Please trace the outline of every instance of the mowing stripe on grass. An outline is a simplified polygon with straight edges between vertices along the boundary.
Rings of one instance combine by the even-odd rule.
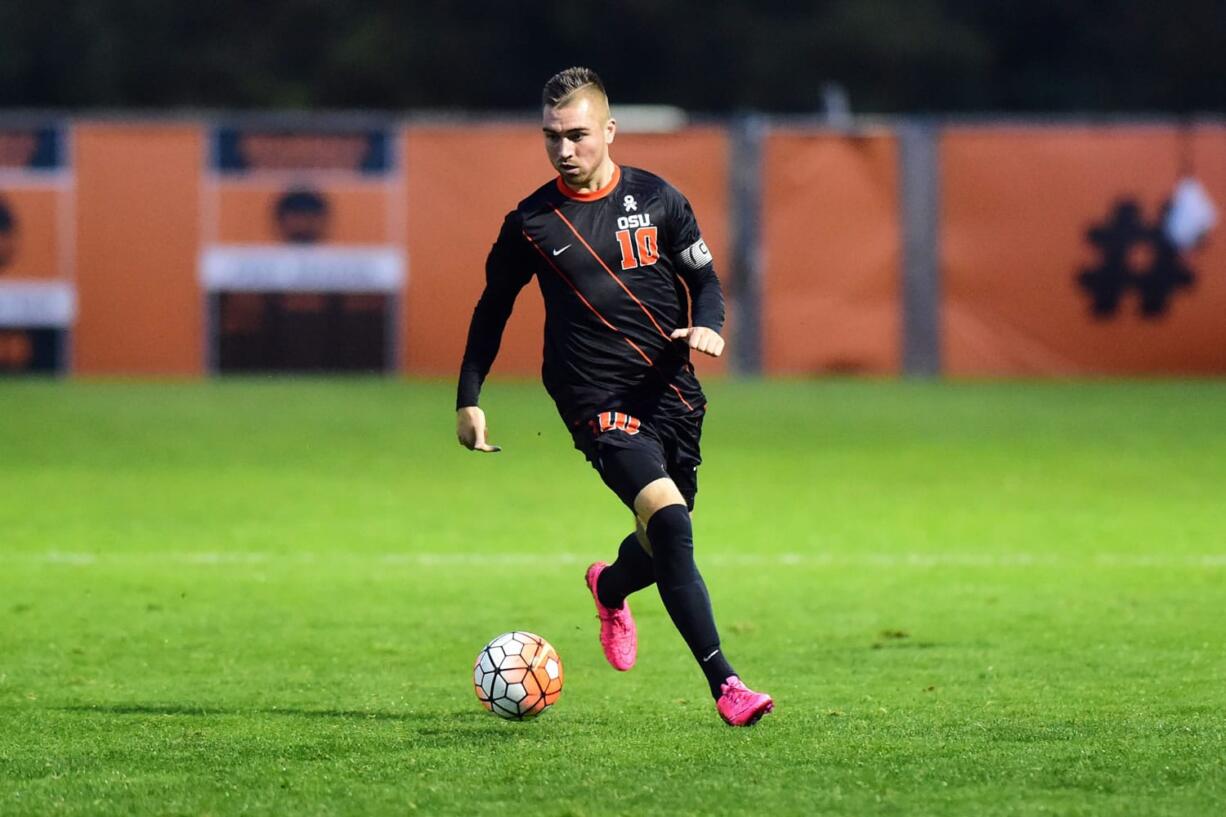
[[[141,565],[161,563],[200,567],[253,564],[330,564],[409,565],[419,567],[488,566],[516,566],[535,569],[586,564],[593,560],[593,555],[572,553],[526,554],[465,552],[354,554],[331,553],[207,552],[174,552],[96,553],[50,551],[30,554],[0,554],[0,563],[50,564],[76,566]],[[1077,557],[1047,554],[1017,553],[875,553],[853,554],[815,553],[806,554],[788,553],[768,555],[714,553],[699,556],[702,564],[717,567],[853,567],[898,568],[956,567],[1013,568],[1041,567],[1192,568],[1220,569],[1226,567],[1226,554],[1163,555],[1102,553]]]

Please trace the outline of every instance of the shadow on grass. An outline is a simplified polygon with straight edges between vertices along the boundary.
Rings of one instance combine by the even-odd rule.
[[[278,716],[287,718],[332,719],[358,724],[364,722],[394,722],[406,725],[414,739],[426,740],[431,745],[468,745],[476,738],[516,740],[522,739],[528,735],[513,727],[530,722],[505,721],[478,710],[469,709],[440,712],[395,712],[372,710],[314,709],[293,707],[235,708],[173,704],[96,704],[54,707],[56,711],[107,716],[130,716],[227,717]]]
[[[468,721],[489,716],[480,712],[456,711],[445,713],[418,713],[369,710],[311,709],[291,707],[255,708],[249,709],[171,704],[96,704],[56,707],[59,711],[113,715],[128,715],[145,716],[154,715],[203,717],[226,716],[274,715],[291,717],[364,721],[438,722],[441,718],[451,721]]]

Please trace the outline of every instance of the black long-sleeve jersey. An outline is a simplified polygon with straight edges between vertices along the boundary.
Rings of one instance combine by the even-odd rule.
[[[474,310],[459,379],[456,408],[477,405],[481,386],[497,354],[503,331],[519,291],[535,274],[546,306],[542,380],[568,427],[573,429],[606,411],[621,411],[646,420],[659,413],[675,417],[701,410],[706,401],[690,361],[686,341],[668,339],[673,330],[690,325],[692,305],[692,325],[722,330],[725,303],[711,257],[686,198],[661,178],[637,168],[620,167],[609,185],[594,194],[576,194],[559,178],[539,188],[507,215],[486,262],[486,287]]]

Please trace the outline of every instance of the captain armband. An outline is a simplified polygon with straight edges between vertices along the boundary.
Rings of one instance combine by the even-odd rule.
[[[713,257],[705,241],[700,238],[690,246],[678,255],[682,263],[691,270],[696,271],[701,269],[712,263]]]

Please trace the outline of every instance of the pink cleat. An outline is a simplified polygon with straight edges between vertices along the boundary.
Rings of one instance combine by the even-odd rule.
[[[721,695],[717,702],[717,710],[724,721],[731,726],[752,726],[762,717],[772,711],[774,707],[773,699],[767,694],[752,691],[745,686],[736,675],[729,677],[721,687]]]
[[[635,623],[627,601],[623,601],[622,608],[615,609],[604,606],[600,601],[596,590],[598,577],[609,564],[602,562],[594,562],[586,571],[585,582],[592,594],[601,625],[600,640],[604,654],[609,663],[618,671],[627,671],[635,664],[637,653],[637,635]]]

